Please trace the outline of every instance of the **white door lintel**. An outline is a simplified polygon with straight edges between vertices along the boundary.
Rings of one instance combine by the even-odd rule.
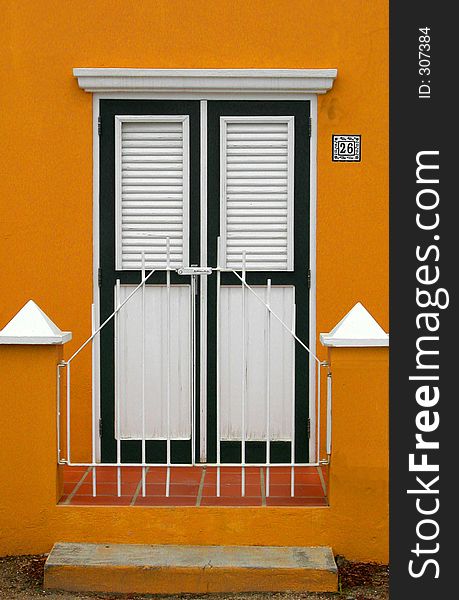
[[[337,69],[136,69],[114,68],[73,68],[73,74],[78,80],[79,86],[87,92],[101,93],[106,92],[165,92],[172,93],[195,92],[233,93],[288,94],[323,94],[330,90],[337,75]]]

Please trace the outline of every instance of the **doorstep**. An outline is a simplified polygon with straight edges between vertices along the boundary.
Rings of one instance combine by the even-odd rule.
[[[44,588],[49,589],[119,593],[169,594],[228,592],[338,591],[338,572],[331,548],[324,547],[224,546],[199,546],[56,543],[45,564]]]

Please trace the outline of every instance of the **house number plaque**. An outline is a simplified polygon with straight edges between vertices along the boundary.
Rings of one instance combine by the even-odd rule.
[[[332,135],[332,160],[335,162],[360,162],[361,158],[361,135]]]

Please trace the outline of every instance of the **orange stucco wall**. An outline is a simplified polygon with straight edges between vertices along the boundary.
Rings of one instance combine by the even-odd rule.
[[[17,0],[3,0],[1,14],[2,52],[0,56],[0,122],[2,175],[0,189],[0,329],[30,297],[64,329],[73,330],[73,340],[64,348],[67,357],[89,334],[92,291],[92,96],[80,90],[72,74],[72,67],[231,68],[338,68],[338,77],[331,92],[318,98],[318,129],[317,332],[327,331],[359,300],[387,331],[388,319],[388,0],[350,0],[344,3],[333,0],[217,0],[177,0],[131,3],[120,0],[80,0],[76,2]],[[55,525],[32,536],[34,546],[27,547],[25,539],[12,546],[19,551],[46,549],[57,532],[65,539],[71,530],[82,532],[81,512],[87,523],[100,519],[116,539],[124,522],[130,531],[144,532],[143,513],[118,509],[114,519],[108,509],[82,511],[60,507],[47,515]],[[301,519],[291,510],[269,509],[281,543],[295,543],[319,523],[320,508],[302,513]],[[386,447],[383,434],[387,416],[387,396],[379,398],[378,422],[382,441],[366,459],[382,465],[372,472],[369,495],[387,489]],[[362,137],[362,163],[350,164],[331,163],[331,133],[360,133]],[[208,517],[209,525],[220,523],[226,542],[240,542],[244,528],[265,518],[255,511],[234,510],[232,524],[224,524],[217,508]],[[371,546],[342,538],[342,547],[356,557],[384,559],[388,553],[384,540]],[[351,469],[358,454],[358,433],[335,432],[336,436],[343,435],[340,460]],[[89,356],[85,356],[74,378],[77,407],[79,396],[87,399],[90,387]],[[355,393],[355,411],[365,415],[370,409],[351,372],[346,375]],[[21,418],[25,406],[7,394],[1,380],[0,401]],[[187,531],[192,543],[202,529],[202,517],[190,511]],[[89,439],[89,413],[83,406],[75,418]],[[352,493],[346,488],[332,492],[346,504],[352,503]],[[369,523],[384,520],[382,506],[369,515]],[[168,518],[181,523],[184,512],[171,510]],[[178,528],[166,536],[170,541],[185,538]],[[260,531],[260,541],[268,543],[268,527]],[[320,516],[322,532],[330,524]],[[18,376],[24,375],[19,361],[16,366]],[[359,475],[371,477],[365,468]],[[323,359],[327,355],[318,345]]]
[[[1,102],[0,125],[2,144],[0,268],[0,323],[2,327],[29,298],[33,298],[63,328],[73,330],[74,337],[67,350],[78,347],[90,330],[90,308],[92,287],[92,96],[80,90],[72,73],[72,67],[235,68],[338,68],[338,77],[331,92],[319,97],[317,270],[318,274],[318,331],[328,331],[359,299],[386,330],[388,326],[388,6],[387,0],[362,1],[308,0],[219,0],[213,3],[203,0],[173,0],[131,3],[120,0],[81,0],[77,2],[6,0],[2,2]],[[362,163],[349,165],[331,162],[331,133],[362,133]]]
[[[388,348],[333,349],[330,354],[333,376],[333,455],[330,471],[330,507],[246,507],[242,508],[204,507],[199,508],[72,506],[57,505],[59,475],[55,459],[56,438],[55,415],[56,389],[56,364],[62,354],[61,346],[0,346],[0,377],[4,402],[15,410],[5,411],[0,422],[0,554],[46,552],[58,541],[218,545],[330,545],[335,552],[353,559],[386,562],[388,558],[388,490],[387,387]],[[18,373],[27,373],[27,377],[18,377]]]

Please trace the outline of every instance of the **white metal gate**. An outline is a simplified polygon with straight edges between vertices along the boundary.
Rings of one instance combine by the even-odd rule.
[[[101,145],[101,216],[101,309],[98,327],[89,341],[100,336],[99,366],[101,386],[102,462],[120,465],[238,464],[292,466],[303,465],[321,463],[320,375],[317,379],[316,461],[309,461],[308,378],[311,361],[319,368],[321,363],[304,342],[308,339],[309,288],[308,284],[309,110],[308,102],[208,102],[205,111],[198,101],[101,101],[102,130]],[[97,457],[97,406],[93,405],[93,465]],[[67,371],[67,417],[70,421],[70,364],[84,345],[65,364]],[[66,432],[66,462],[71,463],[70,424]],[[330,449],[331,408],[327,413],[327,455]]]

